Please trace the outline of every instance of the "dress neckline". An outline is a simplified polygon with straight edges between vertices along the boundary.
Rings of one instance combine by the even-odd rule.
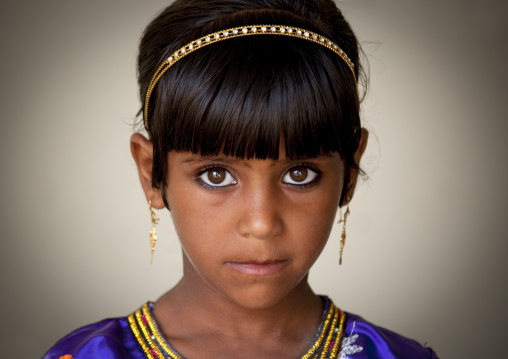
[[[128,320],[131,330],[146,356],[150,359],[186,359],[163,337],[153,316],[153,302],[147,302],[140,308],[128,316]],[[331,358],[336,358],[339,352],[340,343],[343,337],[346,316],[344,312],[337,308],[329,298],[325,296],[320,296],[324,304],[324,308],[321,322],[315,337],[314,343],[310,346],[305,354],[300,357],[300,359]]]

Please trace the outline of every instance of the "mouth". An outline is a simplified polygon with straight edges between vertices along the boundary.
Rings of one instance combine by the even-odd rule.
[[[241,273],[249,275],[260,276],[264,276],[273,275],[283,270],[289,262],[288,260],[271,260],[267,261],[260,262],[256,261],[236,262],[226,262],[225,265]]]

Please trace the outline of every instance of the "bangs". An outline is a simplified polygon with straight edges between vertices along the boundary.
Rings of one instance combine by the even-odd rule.
[[[222,154],[241,158],[278,159],[280,140],[284,139],[286,156],[290,158],[311,157],[330,152],[338,152],[342,158],[345,150],[357,141],[360,133],[359,106],[354,79],[349,69],[336,54],[321,46],[298,39],[274,36],[254,36],[224,41],[196,51],[177,63],[164,75],[153,94],[154,106],[152,128],[160,149],[166,153],[170,151],[189,151],[195,154],[208,155]]]

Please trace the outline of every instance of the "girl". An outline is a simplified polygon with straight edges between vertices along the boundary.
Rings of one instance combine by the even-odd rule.
[[[364,80],[356,37],[332,0],[177,0],[160,14],[146,29],[140,44],[138,71],[142,118],[149,138],[137,133],[131,137],[131,149],[150,210],[153,226],[150,234],[152,255],[156,245],[157,210],[167,208],[170,212],[183,249],[184,272],[181,281],[154,303],[147,303],[127,317],[110,319],[78,329],[60,341],[46,354],[45,358],[425,358],[436,358],[432,350],[369,323],[357,316],[342,311],[326,297],[315,295],[308,283],[308,273],[327,242],[338,208],[344,207],[341,255],[345,240],[348,209],[360,170],[359,163],[367,144],[368,132],[360,126],[358,80]]]

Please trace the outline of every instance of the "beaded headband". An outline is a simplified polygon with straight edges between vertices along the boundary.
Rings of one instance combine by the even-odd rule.
[[[153,76],[148,87],[145,99],[144,115],[145,119],[145,127],[148,132],[148,108],[151,95],[156,85],[164,73],[182,58],[195,51],[211,44],[233,38],[254,35],[275,35],[299,38],[317,43],[333,51],[344,61],[351,71],[354,78],[356,90],[358,96],[358,86],[353,63],[344,51],[336,44],[327,38],[311,31],[295,27],[278,25],[252,25],[248,26],[241,26],[219,31],[202,37],[185,45],[176,51],[162,63]]]

